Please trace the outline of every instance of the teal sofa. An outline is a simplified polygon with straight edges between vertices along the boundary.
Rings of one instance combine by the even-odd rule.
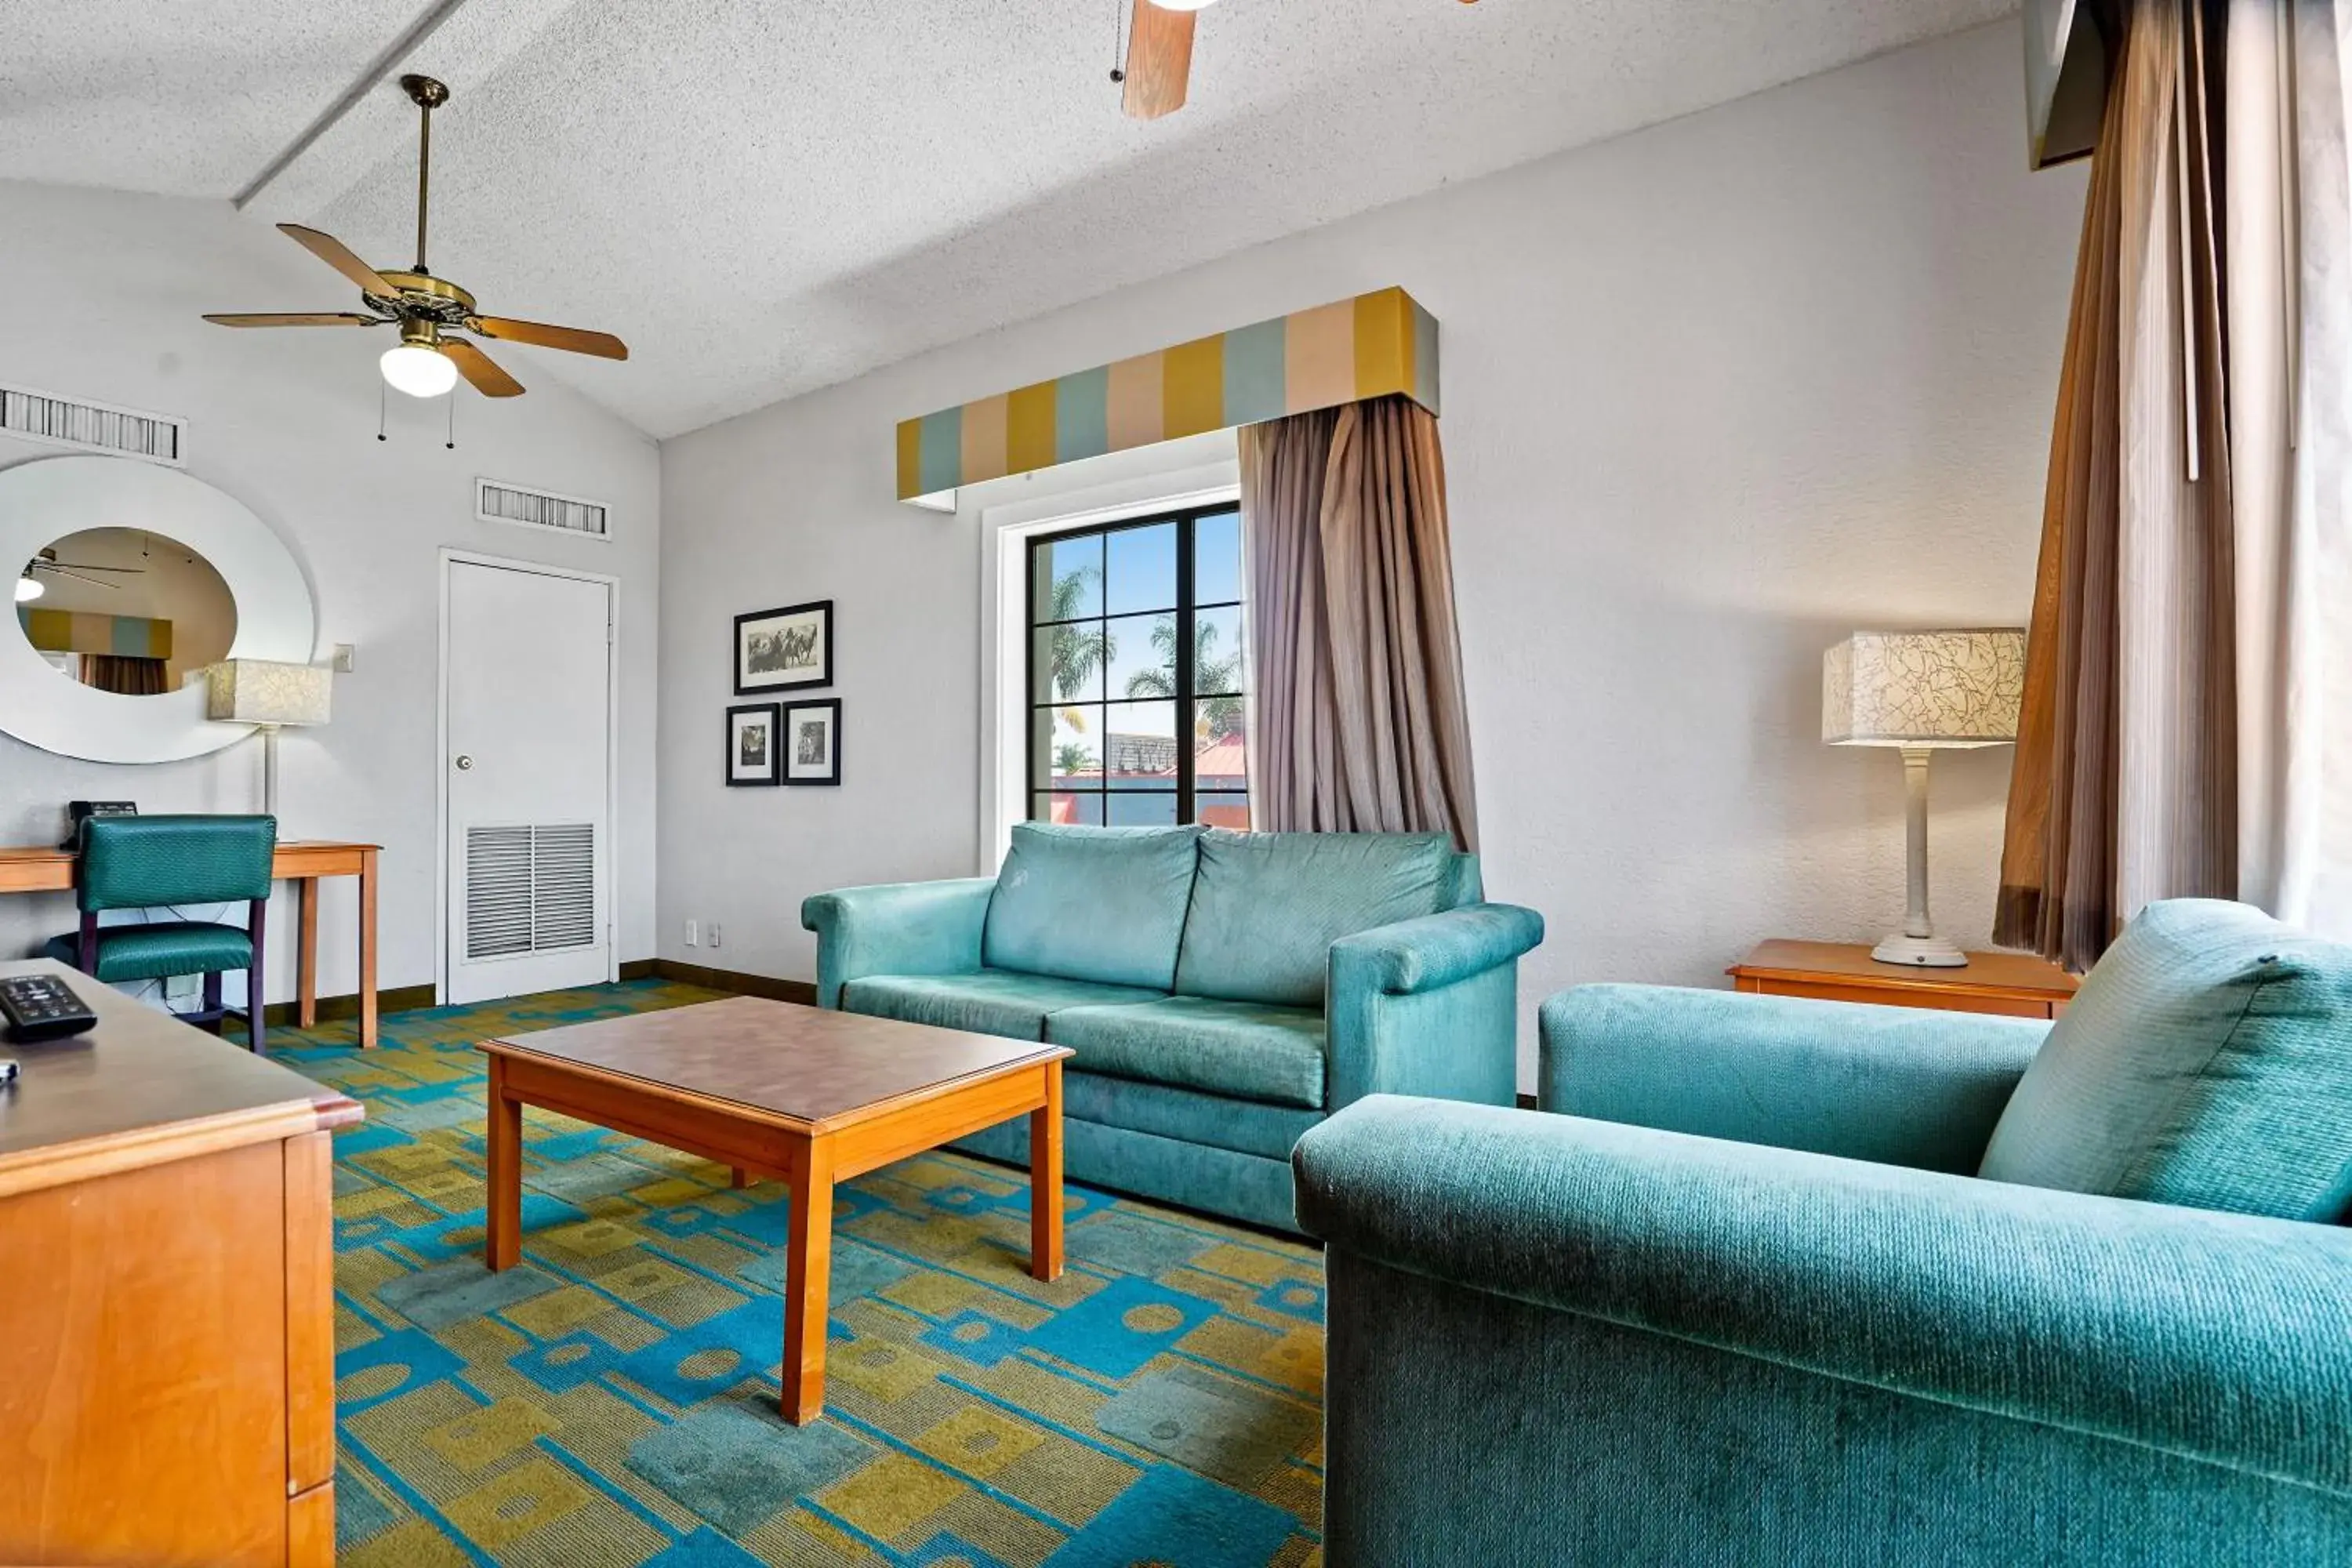
[[[1294,1229],[1289,1153],[1299,1137],[1333,1111],[1374,1092],[1509,1105],[1516,1090],[1517,960],[1541,941],[1542,920],[1531,910],[1482,901],[1477,863],[1441,836],[1244,834],[1192,827],[1122,829],[1022,824],[997,877],[848,889],[807,899],[802,921],[818,938],[818,1003],[830,1008],[1065,1045],[1065,1163],[1069,1178],[1276,1228]],[[1028,1163],[1025,1121],[990,1130],[958,1147],[1017,1164]]]
[[[2302,1565],[2352,1563],[2352,956],[2232,905],[2153,905],[2100,964],[2058,1024],[1636,985],[1580,987],[1543,1006],[1540,1111],[1368,1098],[1306,1136],[1295,1154],[1301,1224],[1328,1245],[1326,1552],[1356,1567],[1573,1563]]]

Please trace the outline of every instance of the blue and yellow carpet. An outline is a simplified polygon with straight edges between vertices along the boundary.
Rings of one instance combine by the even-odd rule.
[[[929,1154],[845,1184],[836,1198],[826,1419],[795,1430],[777,1415],[785,1189],[730,1190],[724,1168],[578,1122],[527,1112],[523,1267],[494,1277],[482,1268],[484,1084],[478,1038],[712,998],[686,985],[643,982],[386,1018],[381,1049],[357,1052],[347,1025],[278,1036],[285,1063],[366,1103],[367,1124],[336,1139],[339,1561],[357,1568],[546,1564],[589,1568],[737,1568],[749,1563],[1198,1568],[1318,1563],[1323,1276],[1312,1249],[1071,1185],[1066,1277],[1046,1286],[1028,1278],[1026,1174],[953,1154]]]

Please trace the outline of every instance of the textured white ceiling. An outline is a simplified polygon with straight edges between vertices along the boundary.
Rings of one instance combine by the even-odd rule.
[[[487,310],[620,331],[635,356],[623,365],[503,345],[498,352],[525,383],[557,375],[655,435],[668,436],[1008,322],[1438,186],[1671,117],[2007,13],[2015,0],[1226,0],[1202,14],[1189,108],[1155,123],[1127,120],[1108,79],[1118,0],[471,0],[407,62],[451,82],[456,100],[436,118],[433,268],[474,289]],[[424,6],[419,0],[76,0],[26,33],[12,19],[0,53],[0,167],[29,178],[223,195],[242,187]],[[383,265],[406,258],[413,221],[414,110],[387,82],[259,197],[256,217],[316,222]],[[239,303],[247,308],[337,308],[344,290],[322,267],[316,297]]]

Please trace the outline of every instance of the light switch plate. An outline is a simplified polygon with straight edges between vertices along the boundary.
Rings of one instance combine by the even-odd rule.
[[[355,669],[356,646],[349,643],[338,643],[333,646],[331,668],[337,673],[351,673]]]

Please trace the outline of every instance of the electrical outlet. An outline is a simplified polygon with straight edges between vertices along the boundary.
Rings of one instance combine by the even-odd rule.
[[[699,945],[699,921],[689,918],[685,922],[685,944],[690,947]]]
[[[721,928],[719,922],[713,921],[709,924],[709,945],[715,949],[722,945],[722,936]]]

